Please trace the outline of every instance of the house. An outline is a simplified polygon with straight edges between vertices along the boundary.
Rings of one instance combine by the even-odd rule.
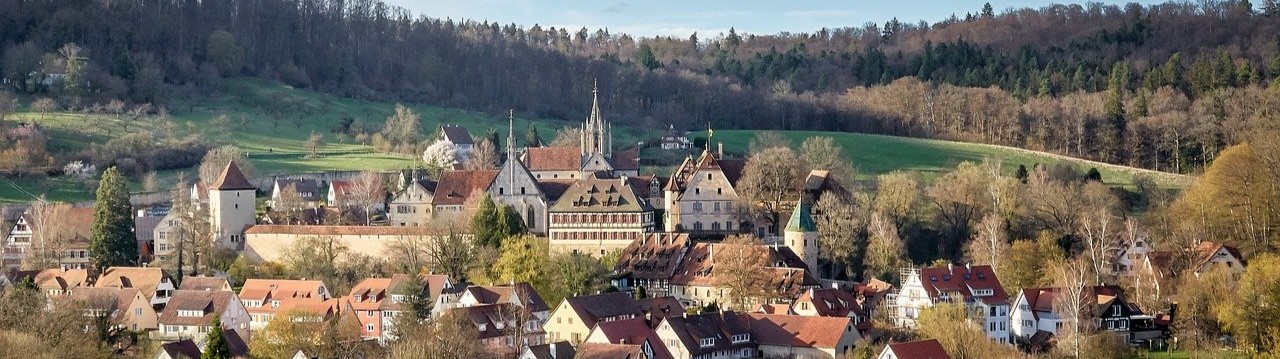
[[[248,279],[241,288],[238,297],[250,316],[250,327],[254,330],[262,329],[277,314],[292,308],[310,312],[317,312],[323,314],[328,311],[330,307],[336,307],[336,302],[329,302],[332,297],[324,283],[317,280],[300,280]]]
[[[666,232],[687,232],[699,235],[723,235],[743,232],[750,208],[743,208],[735,186],[741,175],[744,162],[740,160],[726,160],[711,151],[704,151],[696,161],[690,156],[676,167],[663,191],[664,197],[663,207],[665,216],[664,223]],[[748,224],[745,228],[749,232],[752,227]]]
[[[902,287],[896,297],[889,299],[897,308],[896,312],[891,314],[896,325],[904,327],[914,327],[922,309],[947,301],[955,300],[964,304],[977,322],[983,329],[988,338],[999,343],[1009,343],[1009,298],[990,266],[958,266],[950,265],[943,267],[916,269],[904,269],[902,273]]]
[[[438,216],[443,215],[461,215],[465,210],[473,208],[492,183],[499,172],[495,170],[462,170],[460,171],[446,171],[442,173],[432,199],[433,213]]]
[[[876,358],[879,359],[951,359],[939,342],[935,338],[926,340],[902,343],[890,344],[885,347]]]
[[[160,329],[151,334],[152,338],[167,342],[189,339],[201,342],[210,330],[215,330],[210,326],[216,316],[220,319],[221,330],[231,331],[238,340],[247,343],[251,333],[249,313],[234,292],[224,291],[199,291],[177,290],[159,315],[158,322]]]
[[[616,152],[613,149],[613,138],[610,124],[602,118],[598,98],[598,92],[594,88],[591,113],[583,124],[579,146],[546,147],[528,148],[522,160],[525,166],[536,179],[582,179],[592,173],[603,172],[609,177],[637,176],[639,172],[639,149]]]
[[[676,298],[669,296],[662,297],[651,297],[638,300],[637,302],[641,308],[641,312],[643,313],[643,317],[651,327],[656,326],[662,319],[677,316],[683,316],[685,313],[685,308]]]
[[[89,275],[87,270],[83,269],[42,269],[44,270],[21,271],[14,271],[10,273],[9,280],[14,284],[28,282],[34,285],[43,293],[49,297],[65,296],[70,294],[69,291],[74,288],[88,286]]]
[[[208,291],[234,291],[227,278],[221,277],[189,276],[183,278],[178,289],[183,290]]]
[[[1094,319],[1088,325],[1094,330],[1104,330],[1124,336],[1126,340],[1144,340],[1157,338],[1162,333],[1155,327],[1155,317],[1145,314],[1135,305],[1126,301],[1123,297],[1123,292],[1118,286],[1086,286],[1081,289],[1081,302],[1087,306],[1087,316]],[[1039,333],[1045,333],[1050,336],[1057,335],[1063,328],[1073,326],[1069,318],[1064,318],[1060,315],[1063,304],[1058,302],[1069,298],[1063,288],[1028,288],[1019,292],[1010,315],[1012,334],[1025,340],[1030,340]]]
[[[388,217],[392,226],[418,226],[425,225],[430,221],[434,209],[432,201],[437,187],[437,182],[429,179],[413,180],[406,188],[395,195],[388,207]]]
[[[509,126],[506,151],[506,157],[496,176],[487,189],[487,193],[492,197],[495,202],[512,207],[524,223],[529,232],[540,235],[546,235],[548,230],[547,226],[548,208],[551,203],[543,193],[536,179],[522,162],[517,158],[514,145],[515,141],[513,129]]]
[[[256,194],[257,188],[249,182],[234,161],[228,161],[227,165],[217,179],[209,187],[209,210],[211,227],[215,237],[215,243],[223,248],[242,250],[244,246],[244,229],[256,223]]]
[[[850,193],[837,179],[832,176],[829,170],[814,169],[806,177],[804,184],[806,193],[812,200],[815,203],[824,195],[829,193],[847,197]]]
[[[671,280],[675,275],[675,271],[680,265],[688,248],[692,244],[687,233],[648,233],[639,240],[634,241],[620,252],[619,259],[611,276],[612,285],[621,291],[632,293],[643,287],[647,296],[669,296],[671,292]]]
[[[549,210],[550,221],[548,229],[550,251],[565,251],[582,252],[595,256],[603,256],[609,252],[623,249],[636,240],[655,229],[655,213],[650,204],[639,196],[626,178],[603,178],[592,176],[576,181]]]
[[[598,322],[590,332],[585,341],[578,346],[581,350],[583,345],[594,344],[629,345],[634,345],[639,347],[634,349],[639,358],[668,358],[672,357],[654,329],[658,323],[651,323],[643,318],[632,318]],[[579,351],[587,355],[586,350]]]
[[[791,313],[800,316],[833,317],[840,317],[853,319],[855,325],[861,330],[869,329],[870,319],[870,313],[862,306],[863,300],[861,300],[852,292],[837,288],[824,288],[816,289],[812,288],[803,292],[788,308]]]
[[[457,157],[460,162],[466,159],[474,149],[475,144],[474,140],[466,128],[456,125],[441,125],[440,132],[442,136],[441,141],[452,144],[456,149]]]
[[[660,147],[664,150],[681,150],[690,148],[692,144],[685,133],[675,130],[674,125],[670,125],[660,140]]]
[[[74,208],[69,205],[57,204],[50,204],[42,211],[53,223],[46,224],[34,206],[21,215],[9,231],[4,241],[0,259],[6,269],[16,269],[21,267],[28,256],[41,255],[46,258],[41,262],[49,266],[55,266],[66,269],[83,269],[89,267],[88,247],[94,215],[94,208]],[[41,232],[52,238],[42,238]]]
[[[162,307],[168,302],[173,292],[177,289],[172,277],[164,269],[153,267],[110,267],[101,273],[94,283],[95,288],[136,288],[146,297],[153,306]]]
[[[427,238],[431,235],[421,228],[392,226],[343,226],[321,225],[254,225],[245,230],[245,249],[241,252],[249,261],[279,261],[283,259],[286,251],[298,241],[311,238],[323,238],[345,245],[352,252],[377,257],[383,257],[390,254],[396,243],[418,241]]]
[[[428,275],[418,279],[402,274],[395,274],[388,278],[368,278],[355,285],[348,296],[342,298],[343,310],[354,313],[360,324],[362,337],[366,339],[376,339],[384,342],[393,338],[392,333],[396,317],[410,310],[404,302],[414,296],[426,296],[428,300],[436,298],[443,289],[453,286],[446,275]]]
[[[741,314],[742,319],[761,355],[773,358],[789,357],[796,358],[840,358],[851,352],[861,336],[853,319],[848,317],[831,317],[759,314]]]
[[[509,303],[525,308],[536,316],[540,320],[545,322],[549,315],[550,309],[542,298],[532,286],[527,283],[522,282],[505,285],[491,286],[469,286],[461,288],[455,287],[458,291],[441,292],[436,301],[436,308],[443,309],[449,309],[473,306],[505,303]]]
[[[575,345],[582,343],[595,327],[597,323],[628,319],[639,318],[643,316],[642,309],[630,294],[619,292],[598,294],[565,298],[554,310],[543,327],[548,335],[548,340],[553,341],[566,340]]]
[[[139,252],[139,263],[144,264],[151,263],[154,259],[155,240],[154,239],[155,229],[165,217],[161,216],[139,215],[134,218],[135,225],[134,230]],[[141,215],[143,211],[139,211]]]
[[[488,352],[498,354],[506,357],[521,354],[516,350],[518,344],[531,346],[545,344],[545,334],[541,328],[541,321],[527,308],[514,303],[502,302],[503,303],[474,305],[450,310],[460,311],[467,317],[477,330],[477,337],[482,343]]]
[[[752,335],[744,318],[733,311],[665,318],[655,329],[657,335],[672,357],[681,359],[690,358],[753,358],[758,356],[758,346],[752,339]]]
[[[655,357],[644,353],[644,347],[640,345],[627,344],[583,343],[576,348],[575,359],[650,359]]]
[[[1203,241],[1189,250],[1194,254],[1194,260],[1191,265],[1190,269],[1197,275],[1211,270],[1215,268],[1222,268],[1234,277],[1237,277],[1243,273],[1247,264],[1244,258],[1237,248],[1217,242]]]
[[[329,208],[340,209],[351,209],[364,211],[362,200],[367,196],[369,201],[368,205],[370,213],[377,213],[385,210],[386,202],[386,192],[383,178],[379,176],[376,182],[365,184],[361,184],[353,181],[339,180],[330,181],[326,199]]]
[[[156,359],[200,359],[204,346],[204,336],[199,338],[179,340],[161,345],[156,354]],[[231,359],[242,359],[249,358],[249,347],[246,341],[235,335],[234,331],[228,330],[224,330],[224,337],[227,341]]]
[[[143,291],[136,288],[88,287],[78,287],[70,290],[70,295],[62,300],[83,305],[86,315],[97,316],[104,316],[109,318],[110,322],[120,327],[134,332],[158,329],[158,315],[151,303],[149,298],[143,295]]]
[[[521,359],[570,359],[575,358],[575,350],[574,346],[564,341],[528,346],[518,358]]]
[[[153,261],[167,262],[176,256],[178,248],[178,243],[182,238],[181,226],[182,214],[172,211],[160,219],[152,228],[152,242],[151,246],[152,250]]]
[[[281,195],[287,188],[292,187],[301,202],[293,204],[302,206],[302,208],[289,208],[289,210],[298,210],[304,208],[314,208],[320,206],[323,202],[324,198],[320,195],[320,188],[317,181],[313,179],[275,179],[273,183],[271,198],[269,204],[274,209],[286,209],[280,207],[285,205],[281,203]]]

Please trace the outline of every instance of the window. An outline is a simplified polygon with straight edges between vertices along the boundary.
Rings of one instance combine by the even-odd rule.
[[[135,308],[134,313],[135,316],[141,316],[142,314],[142,309],[140,308]]]
[[[365,328],[367,332],[372,332],[374,329],[374,325],[372,324],[366,324]]]
[[[714,205],[714,211],[716,212],[720,212],[721,210],[721,203],[719,202],[715,202]]]
[[[709,347],[714,345],[715,339],[713,338],[702,338],[704,339],[700,339],[700,346],[703,347]]]
[[[702,203],[700,202],[695,202],[693,207],[694,209],[694,211],[701,211],[702,209]]]

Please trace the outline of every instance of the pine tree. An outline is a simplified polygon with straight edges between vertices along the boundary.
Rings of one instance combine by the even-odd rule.
[[[994,11],[992,5],[988,2],[984,4],[981,13],[981,17],[989,19],[994,18]]]
[[[525,231],[525,226],[518,213],[512,206],[506,205],[498,206],[495,218],[495,223],[498,231],[495,235],[499,244],[509,238],[523,234]]]
[[[485,194],[479,203],[471,221],[471,230],[474,237],[475,243],[496,248],[500,243],[497,237],[498,232],[496,214],[496,204],[488,194]]]
[[[529,129],[525,137],[525,143],[526,147],[532,148],[541,147],[542,141],[537,131],[537,127],[531,124]]]
[[[133,265],[139,257],[129,196],[124,180],[117,167],[111,167],[103,173],[96,194],[95,212],[91,232],[90,257],[97,270],[104,270],[109,267]]]
[[[1099,154],[1104,160],[1111,161],[1120,159],[1119,150],[1122,146],[1124,133],[1127,126],[1126,115],[1123,102],[1129,76],[1129,69],[1127,63],[1119,60],[1113,67],[1109,76],[1108,95],[1104,107],[1108,127],[1099,130],[1103,146]]]
[[[1051,83],[1047,77],[1041,79],[1038,95],[1038,97],[1046,98],[1052,96],[1052,92]]]
[[[201,355],[201,359],[226,359],[231,358],[231,354],[228,342],[224,336],[219,315],[215,316],[211,324],[211,329],[206,337],[205,348]]]

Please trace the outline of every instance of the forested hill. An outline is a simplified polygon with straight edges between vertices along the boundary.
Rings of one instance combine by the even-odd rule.
[[[1156,169],[1187,172],[1202,166],[1226,145],[1239,142],[1280,107],[1280,91],[1264,90],[1280,72],[1280,12],[1271,0],[1256,7],[1246,1],[1173,3],[1152,6],[1056,5],[1038,9],[980,9],[934,24],[898,21],[797,34],[696,34],[687,38],[638,38],[600,30],[551,28],[416,17],[405,10],[370,0],[0,0],[0,70],[8,87],[27,97],[57,97],[72,110],[114,100],[175,106],[217,90],[222,77],[257,76],[344,96],[391,101],[407,101],[494,112],[512,108],[531,117],[581,119],[589,108],[591,81],[599,79],[603,103],[614,120],[655,129],[669,122],[689,129],[704,127],[854,131],[1013,145]],[[49,85],[49,74],[66,74],[64,85]]]

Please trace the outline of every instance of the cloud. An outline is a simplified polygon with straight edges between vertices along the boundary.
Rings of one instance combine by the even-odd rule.
[[[618,2],[604,9],[603,12],[606,13],[616,14],[625,12],[631,6],[627,3],[623,2]]]
[[[834,9],[816,9],[814,10],[792,10],[784,12],[783,16],[794,18],[808,19],[819,18],[848,17],[855,15],[854,11]]]

